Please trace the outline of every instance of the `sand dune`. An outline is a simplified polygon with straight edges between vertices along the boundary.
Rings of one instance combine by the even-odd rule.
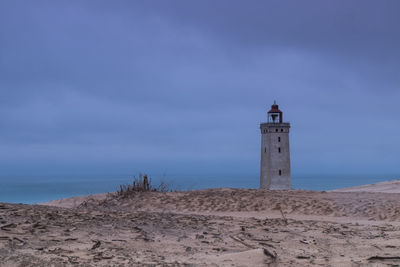
[[[396,180],[392,181],[389,181],[372,184],[365,185],[346,188],[340,189],[332,190],[332,192],[372,192],[393,193],[400,193],[400,180]]]
[[[195,191],[160,193],[155,192],[135,193],[131,197],[122,199],[110,194],[106,194],[53,201],[44,205],[34,205],[0,204],[0,266],[186,266],[266,266],[376,266],[399,265],[400,233],[400,194],[372,192],[323,192],[292,190],[288,191],[277,191],[242,189],[209,189]]]
[[[206,212],[210,213],[243,212],[257,212],[280,213],[281,209],[285,214],[302,215],[314,215],[334,217],[350,217],[363,218],[369,220],[400,220],[400,194],[384,194],[373,192],[352,192],[351,194],[343,192],[323,192],[298,190],[280,191],[275,191],[248,189],[212,189],[192,191],[160,193],[154,192],[138,193],[127,199],[117,199],[113,197],[109,197],[105,194],[83,197],[58,200],[44,204],[53,206],[73,208],[79,207],[94,208],[101,204],[103,209],[131,211],[184,212],[191,213]]]

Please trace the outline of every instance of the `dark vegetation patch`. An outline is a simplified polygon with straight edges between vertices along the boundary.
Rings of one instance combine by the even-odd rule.
[[[157,185],[153,185],[152,183],[152,179],[147,176],[149,175],[145,174],[139,174],[138,177],[134,176],[132,184],[128,184],[120,185],[120,189],[116,192],[116,196],[120,198],[128,198],[134,195],[138,192],[168,192],[172,191],[172,190],[169,184],[163,181],[162,181]]]

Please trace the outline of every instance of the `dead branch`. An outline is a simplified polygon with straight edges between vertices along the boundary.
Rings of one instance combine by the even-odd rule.
[[[250,248],[255,249],[256,249],[256,247],[245,242],[241,239],[238,237],[234,236],[230,236],[232,239]]]
[[[288,221],[286,217],[283,212],[282,208],[280,206],[279,208],[280,212],[283,218],[283,222],[284,221],[286,225],[288,225]]]
[[[258,248],[245,242],[240,238],[236,236],[230,236],[232,239],[246,246],[247,247],[254,249],[256,249]],[[275,260],[276,260],[277,256],[277,253],[274,251],[270,251],[266,248],[263,248],[263,251],[265,255],[270,257]]]
[[[400,256],[373,256],[367,259],[368,260],[384,260],[382,261],[387,260],[400,260]]]
[[[275,260],[277,257],[277,253],[274,251],[270,252],[272,251],[270,251],[266,248],[264,248],[263,251],[265,255],[269,256],[273,259]]]

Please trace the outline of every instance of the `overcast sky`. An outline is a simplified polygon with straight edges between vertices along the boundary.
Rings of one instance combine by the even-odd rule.
[[[292,163],[292,173],[400,173],[400,1],[319,1],[205,1],[41,1],[25,1],[3,0],[0,4],[0,166],[3,174],[82,173],[188,172],[259,173],[260,137],[259,123],[266,120],[266,112],[275,99],[292,127],[290,135]]]

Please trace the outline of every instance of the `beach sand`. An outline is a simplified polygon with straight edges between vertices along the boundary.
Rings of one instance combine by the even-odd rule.
[[[400,180],[392,180],[394,181],[379,182],[381,183],[371,184],[365,185],[352,187],[334,190],[331,191],[334,192],[372,192],[393,193],[400,193]]]
[[[295,190],[277,191],[242,189],[211,189],[194,191],[161,193],[155,192],[137,193],[128,198],[120,199],[110,194],[105,194],[52,201],[44,205],[0,204],[0,266],[193,266],[398,266],[400,262],[400,189],[398,180],[374,185],[324,192]]]

